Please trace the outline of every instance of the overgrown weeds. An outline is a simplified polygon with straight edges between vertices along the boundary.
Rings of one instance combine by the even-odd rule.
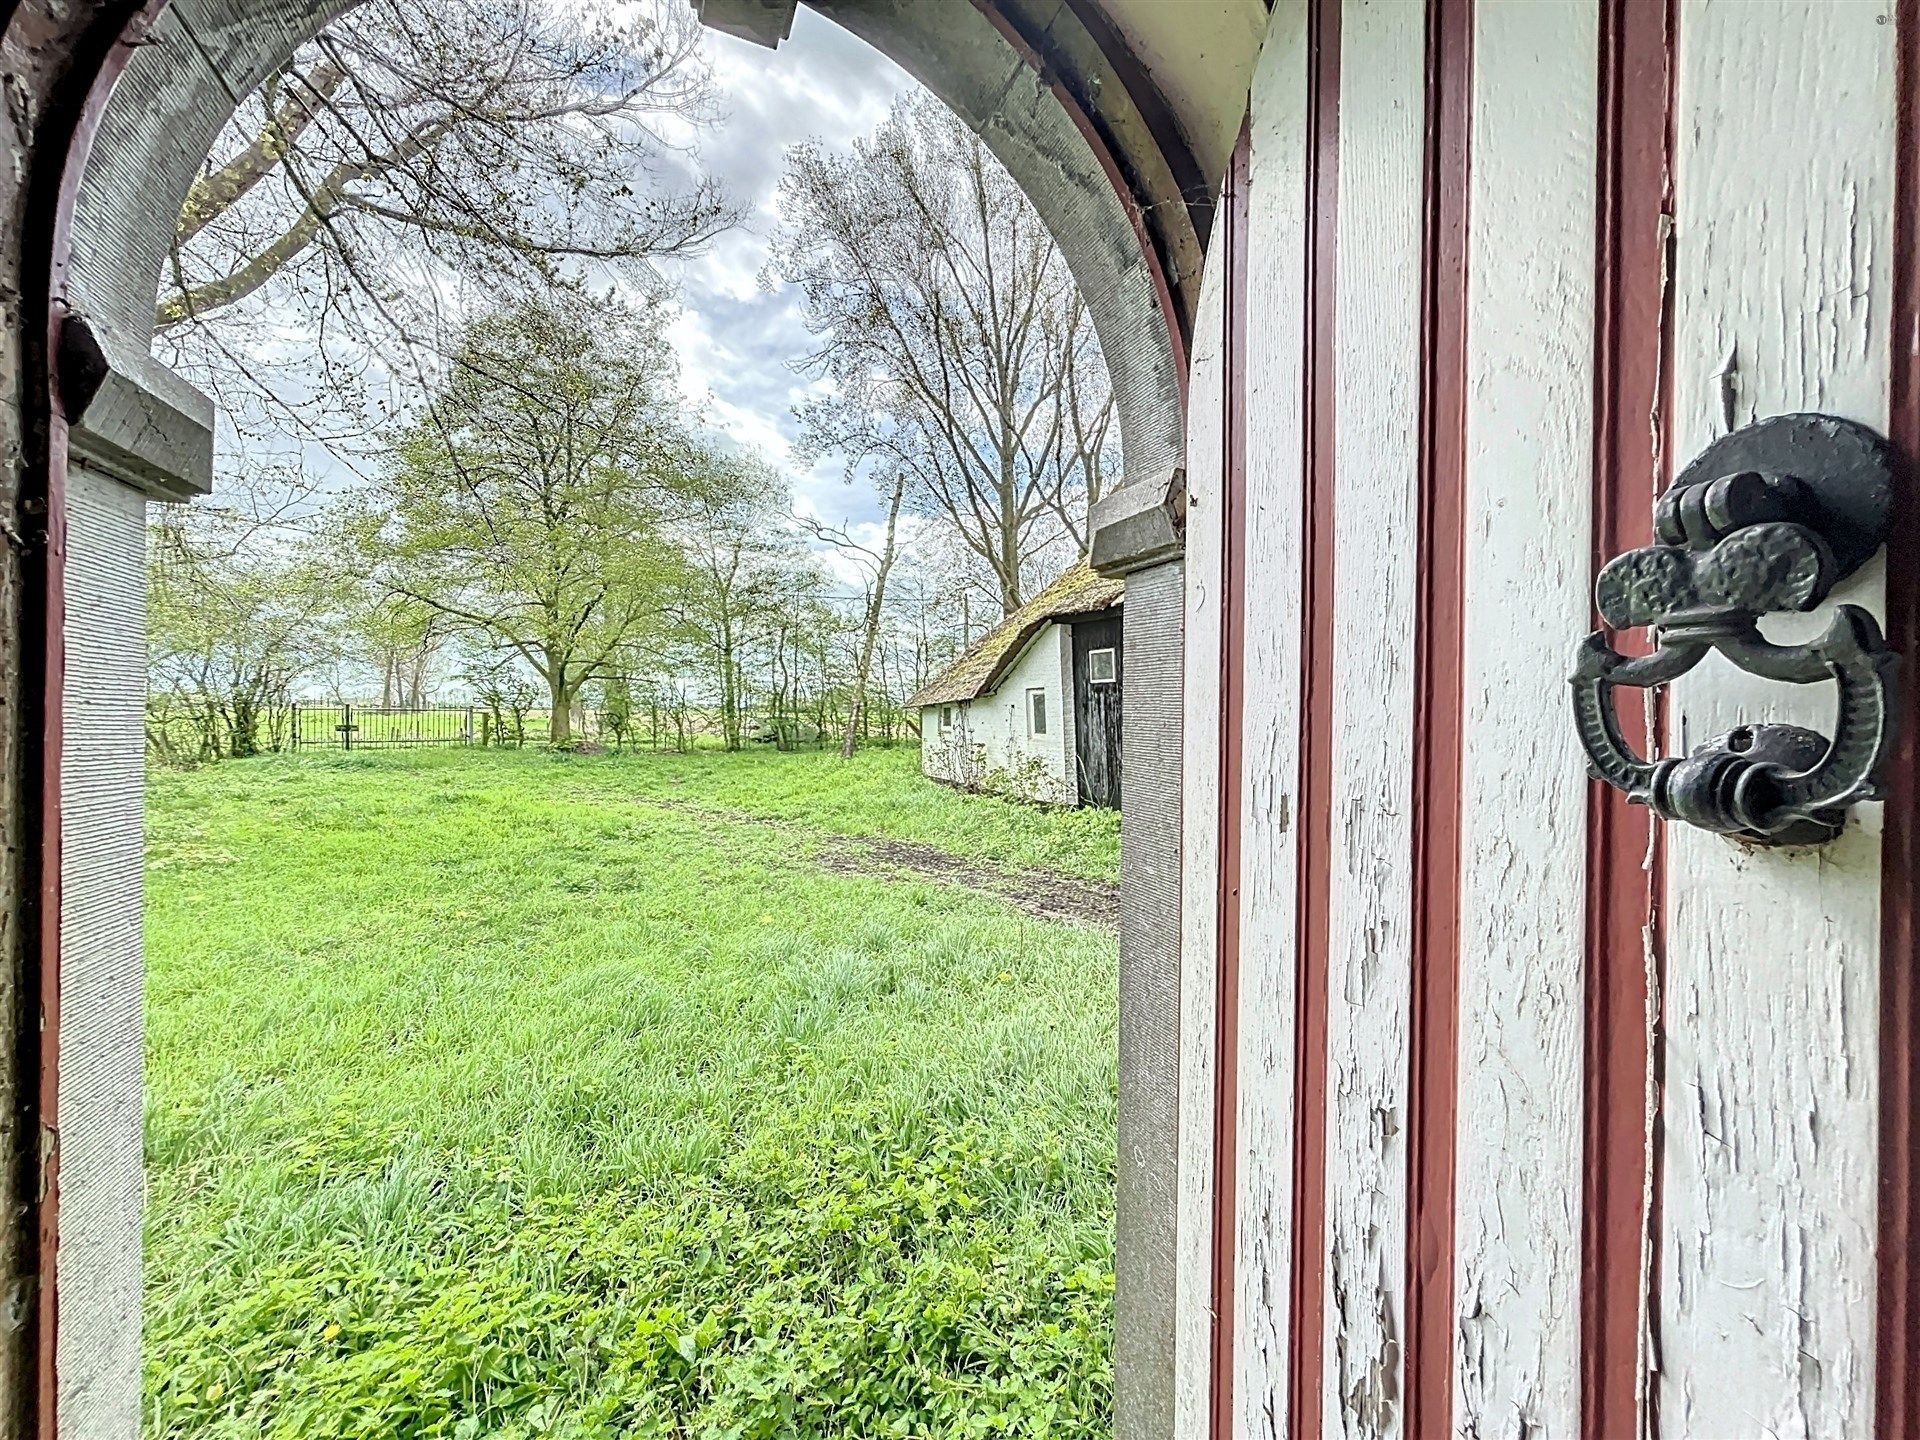
[[[1096,874],[1111,863],[1111,818],[1053,815],[925,787],[900,752],[842,763],[820,756],[638,757],[395,755],[257,760],[156,777],[152,802],[147,1427],[153,1437],[1090,1436],[1110,1431],[1115,960],[1108,935],[1025,917],[999,899],[922,881],[822,871],[809,835],[898,835],[993,861]],[[728,824],[729,810],[793,818],[797,825]]]

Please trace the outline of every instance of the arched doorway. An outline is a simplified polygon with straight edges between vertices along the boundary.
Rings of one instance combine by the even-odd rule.
[[[47,1137],[21,1172],[39,1237],[20,1233],[22,1271],[42,1271],[37,1333],[15,1373],[36,1377],[43,1428],[82,1432],[129,1363],[138,1281],[138,1177],[138,781],[115,734],[138,672],[143,500],[194,494],[211,454],[208,405],[147,355],[152,297],[180,199],[225,116],[270,67],[345,7],[334,0],[269,5],[177,0],[71,21],[22,13],[15,28],[25,44],[41,41],[58,162],[39,171],[22,206],[41,228],[20,255],[29,307],[44,297],[54,318],[30,355],[72,427],[53,422],[33,460],[55,542],[28,581],[47,601],[25,624],[45,667],[21,679],[39,706],[37,794],[43,847],[37,961],[24,975],[40,992],[48,1024],[34,1033],[38,1080],[20,1087]],[[1129,578],[1131,726],[1159,761],[1136,772],[1129,798],[1128,911],[1124,932],[1120,1360],[1128,1375],[1120,1433],[1158,1434],[1169,1404],[1177,989],[1180,545],[1173,490],[1182,448],[1185,345],[1195,308],[1200,256],[1266,7],[1248,0],[1173,19],[1152,6],[878,3],[829,3],[816,7],[899,61],[976,128],[1037,203],[1086,293],[1114,378],[1130,482],[1106,506],[1095,562]],[[707,5],[755,28],[784,7]],[[1211,51],[1173,29],[1200,25]],[[1154,53],[1186,60],[1148,71]]]
[[[1079,200],[1119,182],[1112,235],[1139,213],[1177,315],[1194,315],[1190,572],[1142,569],[1127,605],[1137,619],[1162,580],[1187,598],[1185,805],[1137,808],[1130,827],[1127,1073],[1136,1083],[1123,1171],[1122,1433],[1450,1434],[1462,1425],[1564,1433],[1915,1434],[1916,1199],[1915,726],[1892,749],[1885,802],[1867,802],[1835,845],[1764,848],[1663,820],[1590,782],[1565,683],[1601,562],[1652,537],[1650,510],[1678,466],[1746,423],[1809,410],[1885,431],[1907,457],[1920,447],[1913,253],[1920,230],[1920,5],[1310,1],[1275,7],[1109,0],[833,4],[850,25],[896,26],[922,73],[997,76],[983,125],[1020,96],[1080,134],[1093,165],[1018,172]],[[5,983],[18,1038],[7,1241],[24,1323],[0,1357],[23,1434],[36,1385],[51,1429],[55,1301],[30,1289],[55,1238],[43,1180],[83,1126],[57,1109],[126,1082],[112,1051],[60,1026],[62,881],[129,871],[84,825],[111,810],[111,786],[61,812],[61,730],[82,687],[61,639],[113,638],[111,574],[62,564],[67,486],[50,327],[81,170],[135,4],[71,15],[20,0],[6,38],[17,158],[0,191],[21,244],[0,256],[0,306],[18,306],[21,483],[0,579],[20,641],[0,668],[7,741],[0,878],[20,894]],[[1132,142],[1170,119],[1212,187],[1246,107],[1252,36],[1266,31],[1245,141],[1203,308],[1159,220],[1205,202]],[[1778,717],[1777,680],[1720,667],[1691,673],[1666,707],[1668,753]],[[68,360],[136,436],[180,433],[134,348]],[[1137,562],[1181,553],[1159,477],[1137,474],[1102,537]],[[1849,583],[1911,665],[1920,592],[1902,546]],[[1126,718],[1135,746],[1175,751],[1181,728],[1174,712]],[[1172,647],[1126,654],[1129,677],[1173,690]],[[229,0],[203,40],[244,33],[266,8]],[[1178,1281],[1177,1375],[1162,1342],[1166,1276]],[[729,24],[780,23],[780,0],[735,0]],[[1185,882],[1184,972],[1164,948]],[[62,627],[62,604],[86,594],[105,608]],[[1192,1142],[1168,1165],[1156,1119]],[[936,16],[994,45],[914,27]],[[246,77],[216,46],[206,72]]]

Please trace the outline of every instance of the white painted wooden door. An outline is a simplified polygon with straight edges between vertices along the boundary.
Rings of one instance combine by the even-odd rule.
[[[1182,1436],[1920,1437],[1920,1216],[1916,1212],[1915,729],[1906,725],[1885,805],[1860,806],[1842,838],[1820,849],[1760,850],[1652,818],[1587,778],[1566,684],[1602,560],[1650,539],[1654,495],[1717,435],[1769,414],[1817,410],[1868,424],[1911,453],[1920,424],[1920,4],[1907,0],[1279,0],[1254,86],[1249,127],[1210,248],[1190,389],[1179,1405]],[[1832,692],[1753,679],[1714,658],[1651,703],[1637,742],[1671,755],[1745,720],[1832,727]],[[1894,545],[1833,597],[1874,611],[1911,668],[1920,665],[1920,513],[1902,489]],[[1832,605],[1770,634],[1809,635]]]

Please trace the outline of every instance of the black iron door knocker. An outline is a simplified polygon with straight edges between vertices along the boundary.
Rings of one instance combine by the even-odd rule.
[[[1840,605],[1824,634],[1807,644],[1779,645],[1762,637],[1757,622],[1768,613],[1812,610],[1886,541],[1897,465],[1887,441],[1861,425],[1805,413],[1765,419],[1715,441],[1684,470],[1655,506],[1656,545],[1618,556],[1603,568],[1596,582],[1597,610],[1613,628],[1651,627],[1656,647],[1648,656],[1622,657],[1599,630],[1581,644],[1572,681],[1575,719],[1593,774],[1664,817],[1767,846],[1815,844],[1838,835],[1850,805],[1880,798],[1880,777],[1893,737],[1896,662],[1871,614],[1856,605]],[[1635,754],[1621,733],[1611,692],[1618,686],[1654,687],[1683,676],[1714,649],[1748,673],[1787,683],[1837,682],[1837,716],[1831,738],[1791,724],[1745,724],[1679,757],[1648,759]]]

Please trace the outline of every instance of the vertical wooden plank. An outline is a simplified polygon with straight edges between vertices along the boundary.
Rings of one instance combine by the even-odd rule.
[[[1408,990],[1410,958],[1414,648],[1418,596],[1415,546],[1420,440],[1426,13],[1421,5],[1348,0],[1341,14],[1334,392],[1333,676],[1328,857],[1326,1230],[1322,1405],[1328,1435],[1387,1436],[1401,1434],[1405,1273]]]
[[[1664,1436],[1866,1436],[1872,1429],[1877,1164],[1880,814],[1864,806],[1843,837],[1819,851],[1752,851],[1684,826],[1670,827],[1663,1232],[1658,1320],[1660,1429]],[[1772,413],[1819,409],[1885,428],[1888,409],[1894,159],[1894,29],[1882,5],[1772,0],[1687,0],[1680,8],[1674,346],[1676,460],[1684,460],[1726,429]],[[1715,660],[1673,687],[1672,746],[1684,750],[1743,721],[1786,720],[1827,729],[1834,701],[1826,687],[1786,687],[1743,676]],[[1836,598],[1880,610],[1882,588],[1878,563]],[[1803,636],[1828,623],[1823,612],[1772,628],[1776,639]]]
[[[1449,1429],[1453,1405],[1455,1196],[1458,1084],[1464,605],[1466,580],[1466,397],[1469,187],[1472,152],[1473,0],[1428,0],[1427,17],[1424,231],[1422,241],[1419,489],[1416,536],[1419,596],[1414,659],[1411,856],[1413,906],[1408,1045],[1406,1429],[1417,1437]]]
[[[1920,1440],[1920,913],[1920,699],[1910,657],[1882,827],[1881,1090],[1875,1428],[1880,1440]],[[1893,299],[1890,320],[1890,440],[1908,457],[1920,456],[1920,0],[1897,0],[1897,89]],[[1909,560],[1887,576],[1887,639],[1897,654],[1920,656],[1920,572]],[[1920,499],[1912,477],[1895,497],[1894,534],[1920,535]]]
[[[1219,267],[1210,267],[1201,288],[1190,372],[1186,462],[1189,499],[1186,533],[1182,761],[1183,776],[1181,986],[1175,1403],[1176,1435],[1197,1437],[1208,1433],[1212,1361],[1212,1281],[1215,1049],[1218,924],[1218,795],[1223,607],[1221,549],[1225,498],[1223,280]]]
[[[1574,1434],[1579,1414],[1581,1132],[1587,792],[1584,758],[1569,719],[1565,674],[1575,639],[1587,629],[1592,492],[1594,271],[1598,15],[1595,0],[1541,6],[1522,0],[1476,0],[1468,296],[1462,772],[1461,909],[1453,1430],[1466,1435]]]
[[[1302,511],[1306,269],[1307,7],[1303,0],[1287,0],[1275,12],[1252,89],[1246,288],[1246,430],[1247,537],[1239,1061],[1238,1253],[1233,1434],[1237,1436],[1281,1436],[1288,1380],[1294,1141],[1295,994],[1301,698]]]
[[[1659,1099],[1655,1036],[1663,941],[1664,828],[1648,811],[1605,784],[1591,781],[1588,794],[1580,1408],[1582,1440],[1641,1436],[1647,1429],[1648,1299],[1652,1287],[1653,1146]],[[1668,0],[1623,0],[1600,7],[1596,136],[1593,514],[1590,573],[1594,578],[1615,555],[1653,543],[1652,512],[1666,477],[1669,194],[1673,140],[1672,21]],[[1664,703],[1638,695],[1629,697],[1621,717],[1641,754],[1655,753],[1663,730]],[[1651,648],[1643,631],[1614,637],[1623,654]]]
[[[1221,343],[1225,349],[1221,411],[1223,469],[1228,476],[1221,508],[1219,652],[1219,830],[1215,839],[1219,876],[1215,898],[1219,923],[1217,975],[1213,995],[1213,1213],[1213,1435],[1233,1433],[1235,1326],[1240,1268],[1240,906],[1242,817],[1246,808],[1239,784],[1246,769],[1246,444],[1246,186],[1253,136],[1243,128],[1226,171],[1215,251],[1221,275]]]
[[[1342,0],[1308,0],[1303,253],[1304,257],[1300,534],[1299,744],[1295,899],[1294,1046],[1291,1284],[1287,1298],[1289,1362],[1285,1411],[1287,1434],[1317,1437],[1322,1431],[1324,1352],[1327,1088],[1328,921],[1332,762],[1335,448],[1334,416]]]
[[[1217,902],[1219,918],[1216,1049],[1213,1298],[1213,1435],[1233,1434],[1240,1243],[1241,948],[1245,749],[1248,569],[1247,400],[1248,288],[1248,193],[1251,133],[1244,127],[1228,166],[1215,250],[1223,281],[1223,404],[1225,489],[1222,546],[1222,663]]]

